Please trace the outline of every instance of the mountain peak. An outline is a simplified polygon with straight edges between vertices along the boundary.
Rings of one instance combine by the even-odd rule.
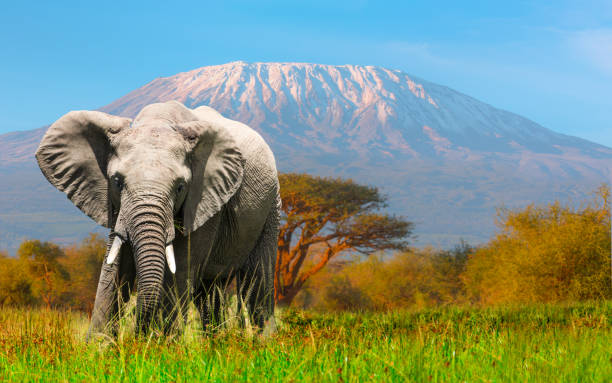
[[[203,67],[171,76],[157,79],[102,108],[105,112],[133,117],[148,103],[177,100],[192,108],[202,105],[212,106],[228,117],[239,120],[253,126],[268,139],[279,145],[305,145],[331,153],[345,148],[362,155],[380,147],[395,156],[413,157],[415,153],[439,155],[428,129],[450,142],[447,152],[471,150],[490,150],[515,153],[518,149],[546,153],[561,153],[559,147],[578,146],[583,150],[603,150],[581,140],[556,133],[518,115],[498,109],[448,88],[424,81],[401,71],[373,66],[345,65],[329,65],[305,63],[251,63],[236,61],[225,64]]]
[[[516,114],[501,110],[444,86],[431,83],[397,70],[371,66],[298,63],[252,63],[237,61],[226,64],[208,66],[155,80],[100,109],[111,114],[133,117],[149,103],[177,100],[192,108],[208,104],[227,117],[246,123],[261,133],[272,147],[280,171],[305,172],[316,175],[349,177],[361,183],[378,186],[388,197],[390,210],[415,222],[420,242],[450,246],[462,239],[474,242],[484,241],[493,232],[495,209],[502,205],[511,207],[528,203],[584,197],[602,182],[608,182],[612,176],[612,149],[585,140],[556,133]],[[96,226],[45,181],[32,156],[46,128],[32,131],[11,133],[0,136],[0,219],[0,247],[15,247],[23,234],[34,238],[73,241],[82,238]],[[10,241],[10,246],[3,245],[2,241]]]

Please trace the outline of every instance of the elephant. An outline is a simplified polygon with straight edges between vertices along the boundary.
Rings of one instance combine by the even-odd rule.
[[[175,323],[178,315],[185,317],[185,302],[194,302],[199,311],[203,327],[219,319],[219,294],[213,293],[236,279],[239,308],[246,309],[252,323],[265,332],[274,332],[274,275],[281,204],[275,158],[270,148],[258,133],[246,125],[224,117],[211,107],[203,106],[191,109],[176,101],[146,105],[133,120],[96,111],[71,111],[60,118],[48,128],[35,154],[41,171],[51,184],[66,194],[68,199],[94,221],[110,230],[107,248],[99,279],[88,335],[113,331],[121,301],[127,301],[136,287],[136,331],[145,334],[160,317],[163,323]]]

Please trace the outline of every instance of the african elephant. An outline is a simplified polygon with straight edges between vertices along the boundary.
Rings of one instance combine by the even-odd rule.
[[[166,324],[177,318],[177,303],[193,300],[199,309],[204,327],[213,319],[218,319],[218,293],[211,306],[209,293],[236,277],[239,301],[245,302],[252,322],[267,331],[274,328],[274,292],[273,275],[276,258],[280,208],[279,186],[274,156],[262,137],[246,125],[226,118],[210,107],[202,106],[192,110],[175,101],[147,105],[133,120],[96,111],[72,111],[60,118],[47,130],[36,153],[38,163],[47,180],[66,195],[79,209],[98,223],[110,229],[108,246],[100,277],[88,335],[112,328],[121,296],[126,302],[135,284],[137,289],[137,330],[144,331],[161,315]]]

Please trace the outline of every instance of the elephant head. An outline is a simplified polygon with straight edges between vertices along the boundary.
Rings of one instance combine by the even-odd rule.
[[[159,302],[165,270],[176,271],[172,242],[175,237],[175,220],[180,222],[185,234],[195,230],[216,214],[237,190],[242,182],[244,159],[227,127],[214,123],[198,120],[191,110],[176,102],[146,106],[134,120],[110,115],[95,111],[74,111],[63,116],[48,129],[36,153],[38,163],[45,177],[80,209],[99,224],[111,229],[115,239],[107,256],[107,262],[112,263],[123,245],[131,245],[136,270],[138,295],[137,308],[141,327],[148,325]]]

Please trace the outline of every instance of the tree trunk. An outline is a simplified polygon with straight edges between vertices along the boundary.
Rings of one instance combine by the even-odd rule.
[[[289,307],[300,290],[300,288],[293,287],[285,288],[282,292],[278,291],[276,293],[276,304],[280,307]]]

